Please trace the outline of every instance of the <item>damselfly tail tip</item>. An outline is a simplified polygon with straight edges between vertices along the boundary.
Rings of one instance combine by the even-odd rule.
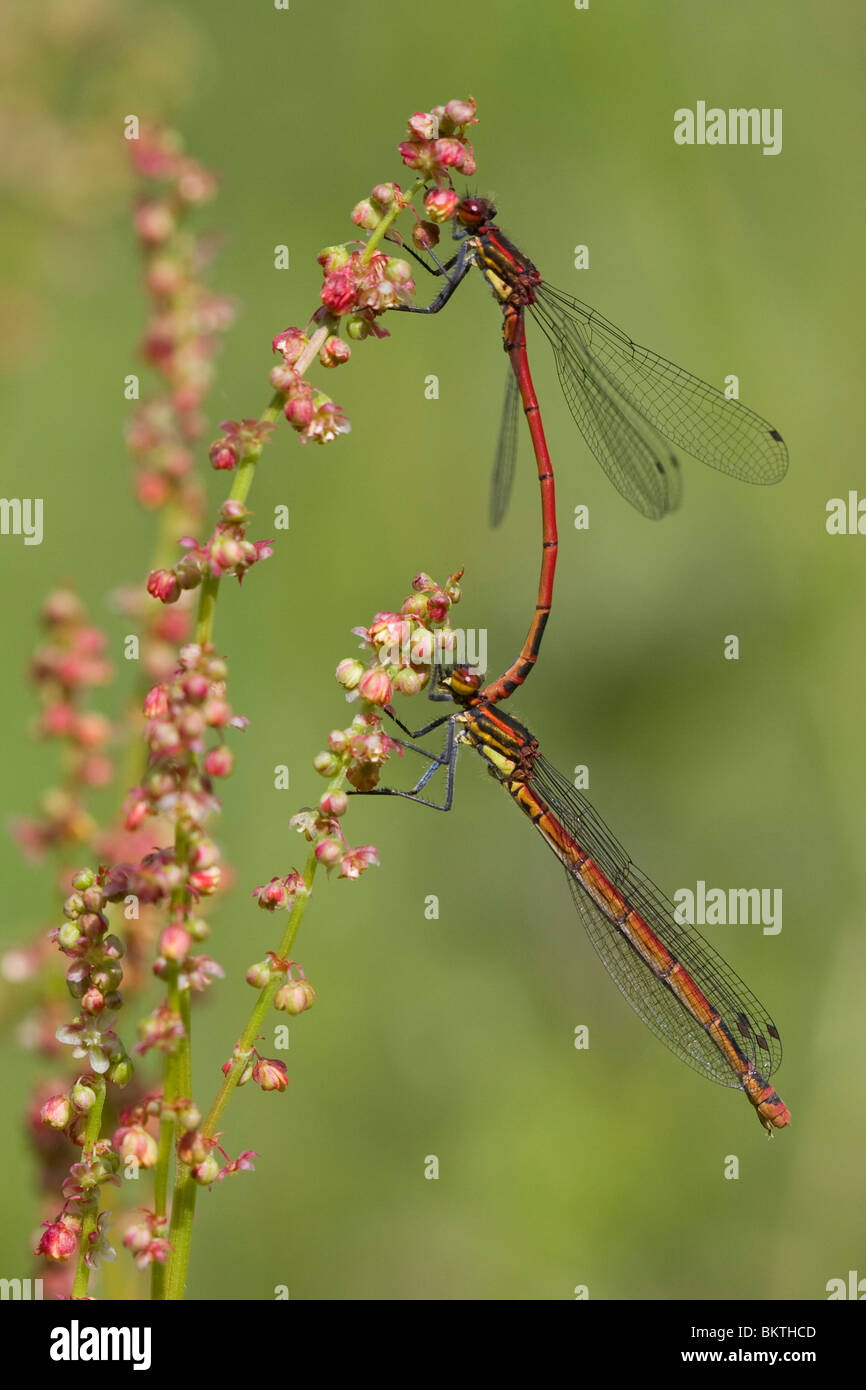
[[[781,1098],[772,1086],[767,1084],[755,1069],[751,1063],[741,1078],[741,1083],[755,1109],[760,1122],[769,1135],[773,1129],[786,1128],[790,1123],[790,1113]]]
[[[790,1126],[791,1120],[790,1113],[782,1100],[774,1093],[772,1098],[757,1106],[758,1119],[767,1133],[768,1138],[772,1138],[774,1130]]]

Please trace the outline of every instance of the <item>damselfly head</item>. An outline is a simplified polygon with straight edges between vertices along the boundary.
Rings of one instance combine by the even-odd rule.
[[[476,668],[464,666],[456,666],[443,669],[438,684],[438,688],[447,693],[458,703],[465,703],[472,700],[484,683],[484,672]]]
[[[483,224],[492,221],[496,215],[496,209],[491,200],[481,197],[471,196],[463,199],[457,206],[455,213],[456,220],[464,227],[471,231],[476,230]]]

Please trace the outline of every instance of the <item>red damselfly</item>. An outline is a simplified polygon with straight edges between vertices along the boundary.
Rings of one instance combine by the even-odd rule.
[[[713,1081],[744,1090],[768,1134],[789,1124],[790,1113],[769,1081],[782,1056],[779,1033],[763,1006],[710,944],[691,925],[679,923],[673,905],[634,864],[590,803],[545,759],[534,736],[523,725],[485,698],[481,674],[459,666],[439,680],[437,697],[454,699],[460,709],[414,733],[400,725],[412,740],[447,722],[448,734],[445,751],[437,757],[411,743],[404,745],[428,758],[430,764],[410,792],[378,786],[373,794],[400,795],[444,811],[451,808],[459,743],[468,743],[486,762],[488,769],[530,819],[563,866],[579,915],[593,945],[621,992],[648,1027],[680,1058]],[[439,767],[446,768],[446,789],[442,804],[420,796]]]
[[[447,283],[429,306],[401,305],[399,311],[429,314],[439,312],[473,265],[478,267],[502,307],[504,346],[513,357],[526,354],[523,320],[527,308],[551,344],[562,389],[570,410],[589,447],[621,494],[642,514],[658,519],[678,504],[682,492],[679,462],[671,448],[678,448],[728,475],[755,484],[776,484],[787,470],[787,450],[779,432],[738,400],[730,399],[707,383],[635,342],[591,307],[546,283],[530,260],[503,234],[494,221],[496,210],[488,198],[466,197],[456,205],[453,236],[463,243],[451,261],[431,267],[420,255],[414,257],[433,274],[446,276]],[[491,510],[494,521],[502,518],[513,474],[513,454],[508,445],[514,431],[502,430]],[[506,415],[515,408],[514,383],[509,377]]]
[[[673,448],[679,448],[732,477],[760,485],[778,482],[787,470],[787,449],[778,431],[738,400],[730,399],[707,383],[636,343],[591,307],[545,283],[536,268],[496,226],[493,203],[481,197],[466,197],[456,205],[453,236],[463,243],[453,258],[434,267],[405,247],[432,274],[446,276],[447,283],[429,306],[399,305],[400,311],[430,314],[440,311],[473,265],[478,267],[500,304],[503,316],[503,342],[511,363],[493,476],[490,516],[495,525],[504,515],[513,480],[517,437],[518,398],[522,401],[533,443],[542,497],[543,537],[542,563],[535,616],[519,657],[499,679],[486,686],[485,696],[492,704],[508,696],[522,683],[535,662],[550,609],[557,552],[557,536],[553,472],[528,361],[525,328],[526,309],[550,342],[566,402],[586,442],[620,493],[643,515],[657,520],[677,505],[681,495],[680,465]]]

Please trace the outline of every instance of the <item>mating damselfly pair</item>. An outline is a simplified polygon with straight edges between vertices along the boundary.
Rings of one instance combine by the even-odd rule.
[[[447,282],[430,306],[400,305],[404,312],[435,313],[442,309],[473,265],[480,270],[501,306],[503,343],[511,364],[494,468],[490,515],[495,525],[503,516],[515,470],[518,401],[526,415],[535,455],[542,502],[542,564],[534,615],[520,654],[501,676],[486,683],[478,672],[459,666],[440,673],[438,693],[456,703],[456,712],[409,734],[408,747],[429,759],[426,770],[409,791],[377,786],[377,793],[401,796],[446,810],[452,806],[457,751],[461,743],[472,747],[534,825],[565,869],[578,914],[607,970],[638,1015],[675,1054],[712,1080],[743,1089],[768,1133],[789,1123],[789,1112],[768,1080],[782,1059],[779,1032],[765,1009],[719,954],[692,926],[678,922],[673,905],[635,865],[586,798],[546,760],[530,730],[500,707],[524,682],[537,660],[552,601],[558,545],[553,470],[529,365],[525,323],[527,310],[550,342],[564,396],[585,440],[621,494],[643,515],[657,520],[677,505],[682,492],[678,448],[739,480],[764,484],[779,482],[787,469],[787,451],[779,431],[742,404],[637,343],[590,307],[546,284],[535,267],[497,227],[493,205],[481,197],[465,197],[454,204],[454,236],[462,244],[450,261],[420,262]],[[433,756],[413,742],[442,724],[448,728],[444,752]],[[441,804],[422,795],[438,769],[445,769],[446,789]]]

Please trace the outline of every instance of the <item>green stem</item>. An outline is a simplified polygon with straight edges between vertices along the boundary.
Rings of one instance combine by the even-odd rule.
[[[201,1130],[203,1135],[212,1138],[227,1103],[254,1051],[254,1045],[277,991],[285,981],[281,973],[261,991],[236,1048],[231,1067],[224,1080]],[[319,862],[313,849],[308,858],[302,874],[307,891],[296,899],[286,930],[277,952],[278,956],[284,959],[288,957],[312,892],[312,885]],[[329,791],[339,790],[345,777],[342,771],[329,786]]]
[[[84,1213],[79,1239],[77,1263],[72,1292],[72,1299],[84,1299],[87,1294],[90,1270],[85,1258],[91,1247],[90,1237],[96,1231],[99,1212],[99,1191],[96,1187]],[[88,1083],[95,1093],[96,1099],[88,1114],[82,1153],[84,1162],[92,1161],[96,1142],[99,1137],[106,1092],[105,1080],[101,1077],[93,1077]]]
[[[392,224],[405,208],[405,204],[399,204],[395,203],[382,218],[366,242],[362,255],[362,259],[366,264]],[[414,198],[425,186],[424,180],[419,178],[404,195],[406,202],[411,202]]]
[[[157,1218],[154,1234],[163,1235],[168,1222],[168,1189],[177,1119],[174,1103],[180,1097],[188,1098],[191,1093],[191,1037],[190,990],[179,988],[177,967],[172,965],[168,981],[168,1002],[170,1010],[179,1017],[183,1025],[182,1035],[176,1048],[165,1055],[157,1160],[154,1182],[154,1209]],[[171,1255],[166,1265],[156,1261],[152,1264],[151,1297],[155,1300],[166,1299],[171,1263]],[[175,857],[178,864],[187,862],[188,840],[185,825],[179,820],[175,827]],[[171,915],[185,910],[186,890],[185,884],[179,884],[171,891]]]
[[[180,1076],[183,1065],[180,1046],[175,1052],[167,1054],[164,1067],[162,1104],[160,1114],[157,1160],[154,1175],[154,1210],[157,1219],[154,1225],[154,1235],[166,1235],[169,1222],[168,1193],[176,1120],[174,1104],[178,1097],[185,1094],[180,1083]],[[154,1260],[151,1272],[151,1298],[156,1301],[166,1299],[167,1265]],[[175,1012],[182,1014],[181,993],[174,978],[169,987],[169,1006]],[[190,1050],[188,1045],[183,1054],[189,1063]]]
[[[194,641],[201,646],[213,641],[216,604],[220,586],[220,576],[207,573],[201,586]],[[256,466],[264,446],[261,441],[250,447],[240,460],[236,469],[228,499],[245,505],[252,485]],[[316,331],[295,365],[295,369],[301,376],[305,372],[330,333],[330,325],[324,324]],[[283,392],[276,392],[259,419],[260,423],[274,423],[278,420],[285,399]]]
[[[190,1253],[197,1187],[187,1168],[178,1164],[177,1175],[172,1204],[172,1216],[169,1237],[172,1249],[166,1269],[165,1291],[164,1296],[167,1301],[183,1300]]]

